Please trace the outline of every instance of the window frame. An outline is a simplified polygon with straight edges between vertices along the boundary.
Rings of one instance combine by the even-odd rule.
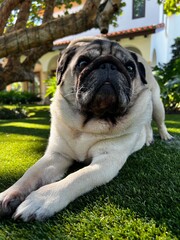
[[[143,6],[143,11],[142,15],[138,16],[140,15],[136,16],[135,13],[135,0],[131,1],[133,2],[132,7],[132,19],[136,19],[145,17],[146,2],[146,0],[142,0],[144,1]]]

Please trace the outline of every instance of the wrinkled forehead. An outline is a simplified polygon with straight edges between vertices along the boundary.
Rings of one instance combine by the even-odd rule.
[[[112,41],[99,39],[91,42],[86,43],[81,46],[78,52],[79,52],[78,55],[83,55],[88,57],[92,59],[96,58],[102,55],[112,55],[117,58],[124,62],[124,61],[126,62],[131,56],[128,50],[122,47],[117,43]]]

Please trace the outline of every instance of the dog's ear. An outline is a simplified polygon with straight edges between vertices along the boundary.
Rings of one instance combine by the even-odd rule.
[[[131,55],[135,61],[139,72],[140,78],[141,76],[141,81],[145,84],[147,84],[146,77],[146,73],[144,65],[140,62],[138,61],[138,57],[137,56],[134,52],[130,52]]]
[[[56,69],[57,85],[59,85],[61,83],[62,79],[62,77],[67,68],[68,65],[73,56],[75,55],[77,47],[75,46],[67,48],[61,53],[60,53],[59,57],[57,63],[58,61],[57,71]]]

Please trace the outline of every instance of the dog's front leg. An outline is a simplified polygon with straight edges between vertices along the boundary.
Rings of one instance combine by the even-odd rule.
[[[12,214],[16,209],[21,202],[23,202],[26,197],[33,191],[46,184],[48,184],[56,181],[62,178],[64,174],[67,169],[72,163],[71,161],[62,156],[58,153],[47,153],[29,169],[27,171],[17,182],[5,191],[1,193],[0,194],[0,217],[8,216]]]
[[[28,221],[33,219],[40,220],[40,221],[52,216],[57,212],[64,208],[71,202],[78,197],[91,190],[98,186],[102,185],[110,181],[115,177],[127,158],[125,155],[118,153],[113,152],[113,154],[103,154],[97,157],[95,157],[90,165],[79,170],[69,175],[65,178],[55,183],[50,184],[42,187],[36,191],[32,192],[18,208],[14,215],[14,219],[20,218],[24,220],[24,221]]]

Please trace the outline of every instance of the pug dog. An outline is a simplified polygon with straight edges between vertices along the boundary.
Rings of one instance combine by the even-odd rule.
[[[160,99],[160,92],[159,87],[152,74],[151,69],[146,62],[141,56],[122,47],[116,42],[103,38],[94,38],[83,38],[72,41],[62,54],[58,61],[57,72],[57,89],[51,107],[51,125],[49,141],[47,148],[43,157],[38,161],[12,186],[0,194],[0,217],[11,216],[15,219],[21,219],[24,221],[37,220],[41,221],[52,216],[64,208],[71,202],[80,196],[99,186],[107,183],[115,177],[126,161],[129,155],[142,148],[146,144],[148,147],[153,141],[153,134],[151,126],[152,117],[154,119],[158,127],[161,139],[169,141],[172,137],[167,131],[164,121],[165,116],[163,104]],[[64,177],[65,174],[74,161],[82,162],[86,163],[84,167]]]

